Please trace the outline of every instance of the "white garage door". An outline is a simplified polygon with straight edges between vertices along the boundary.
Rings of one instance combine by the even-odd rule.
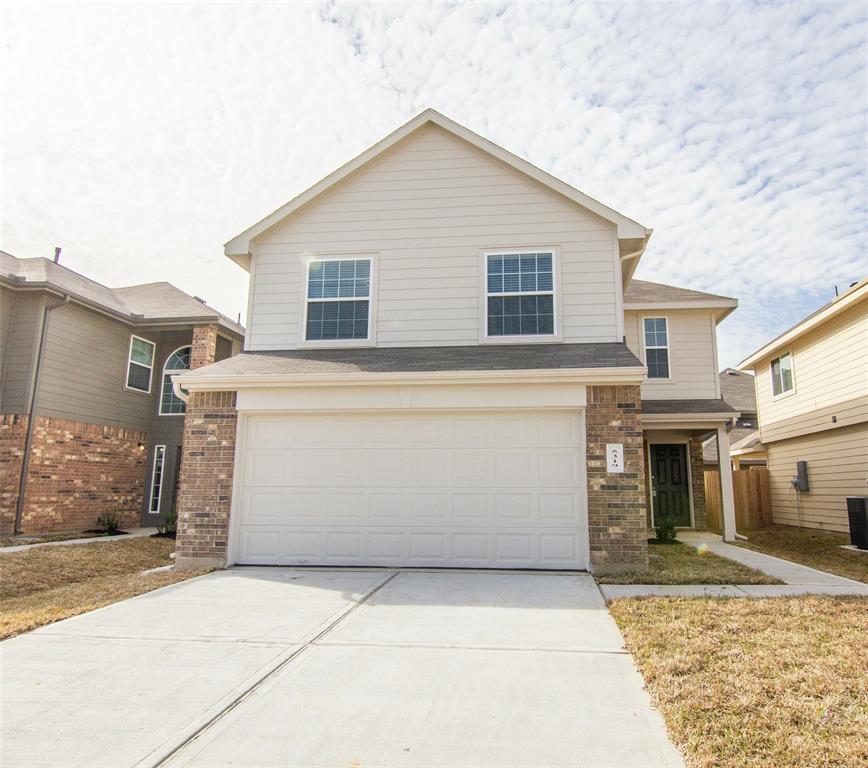
[[[318,415],[260,415],[246,417],[240,501],[234,536],[236,561],[243,564],[425,566],[528,568],[586,568],[587,529],[585,496],[583,412],[521,412]]]

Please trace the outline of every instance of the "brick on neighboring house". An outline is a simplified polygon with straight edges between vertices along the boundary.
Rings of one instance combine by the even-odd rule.
[[[176,545],[176,568],[218,567],[225,564],[229,530],[237,419],[235,392],[193,392],[187,405],[183,439],[184,449],[178,505],[178,527]]]
[[[197,326],[193,328],[192,336],[190,368],[195,369],[214,362],[216,355],[217,338],[218,336],[216,326],[210,325],[205,326]]]
[[[0,535],[8,536],[13,534],[25,441],[28,417],[22,414],[0,414]]]
[[[643,450],[643,434],[640,420],[641,404],[639,384],[616,386],[591,386],[587,388],[586,429],[588,489],[588,516],[592,570],[599,573],[648,568],[645,469]],[[607,472],[606,443],[621,443],[624,450],[624,473]]]

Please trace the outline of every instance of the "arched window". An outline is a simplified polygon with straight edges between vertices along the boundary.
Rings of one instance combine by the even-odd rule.
[[[175,396],[171,376],[190,370],[191,346],[185,346],[177,349],[167,358],[163,370],[163,374],[160,407],[160,415],[185,415],[186,403]]]

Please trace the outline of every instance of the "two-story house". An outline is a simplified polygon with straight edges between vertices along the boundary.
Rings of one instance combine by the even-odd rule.
[[[681,526],[704,525],[701,440],[711,430],[726,442],[725,425],[734,413],[720,398],[715,337],[716,324],[737,306],[730,298],[631,279],[651,231],[430,109],[226,244],[226,254],[251,273],[245,353],[183,375],[178,382],[190,393],[179,513],[178,564],[224,563],[604,569],[641,568],[647,564],[648,525],[653,516],[669,515]]]
[[[124,526],[153,525],[174,506],[186,403],[175,395],[171,378],[180,372],[226,358],[240,351],[244,329],[203,302],[164,282],[110,289],[46,258],[20,259],[0,251],[0,535],[92,529],[103,511],[117,515]]]
[[[774,523],[846,532],[848,528],[846,496],[868,496],[868,279],[864,279],[756,351],[739,365],[740,369],[754,371],[761,447],[766,452]]]

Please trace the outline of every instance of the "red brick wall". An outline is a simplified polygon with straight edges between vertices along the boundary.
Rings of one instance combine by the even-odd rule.
[[[97,517],[104,512],[116,513],[124,527],[137,527],[143,500],[147,433],[118,428],[52,418],[38,417],[34,428],[21,528],[21,533],[38,533],[85,530],[95,526]],[[20,465],[14,476],[19,476]]]
[[[588,509],[591,561],[591,568],[597,572],[647,568],[647,533],[645,471],[643,453],[643,435],[640,420],[640,390],[638,385],[619,386],[591,386],[587,390],[586,429],[588,488]],[[608,473],[606,465],[606,443],[621,443],[624,447],[624,473]]]
[[[181,568],[202,565],[219,565],[225,562],[230,514],[237,418],[235,392],[198,392],[191,395],[186,412],[183,443],[184,449],[178,506],[178,532],[176,544],[176,565]]]
[[[707,530],[707,520],[704,477],[705,468],[703,456],[702,435],[692,435],[689,439],[689,457],[692,489],[692,498],[694,518],[694,528],[698,530]]]
[[[190,366],[192,370],[214,362],[216,357],[217,331],[215,326],[198,326],[193,328],[191,348],[191,361]]]
[[[28,419],[26,415],[9,414],[0,416],[0,535],[11,535],[14,530],[21,467]]]

